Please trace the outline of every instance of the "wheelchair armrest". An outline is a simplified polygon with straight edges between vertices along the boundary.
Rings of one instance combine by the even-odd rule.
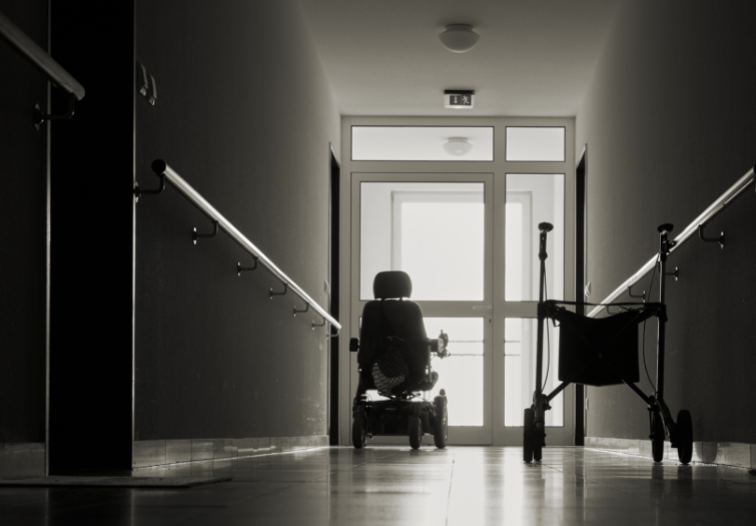
[[[350,352],[358,352],[359,348],[359,339],[357,338],[351,338],[349,344],[349,348]]]

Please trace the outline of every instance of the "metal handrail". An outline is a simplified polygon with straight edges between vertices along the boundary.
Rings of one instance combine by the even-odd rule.
[[[0,36],[4,38],[38,69],[47,75],[54,83],[79,100],[83,99],[85,95],[85,90],[83,86],[47,53],[19,28],[6,16],[0,12]]]
[[[673,253],[686,241],[693,235],[698,232],[699,226],[705,224],[720,213],[727,205],[744,192],[746,188],[754,182],[756,176],[753,167],[727,190],[679,234],[674,240],[669,253]],[[655,255],[635,273],[601,302],[601,304],[610,303],[626,292],[632,286],[642,279],[644,275],[653,269],[657,260],[657,255]],[[606,307],[598,306],[588,313],[587,317],[594,317]]]
[[[258,248],[211,205],[190,185],[178,174],[162,160],[155,160],[152,164],[152,169],[157,175],[165,178],[189,200],[229,235],[237,243],[254,257],[291,291],[297,295],[326,321],[339,331],[342,325],[317,303],[298,285],[280,269]]]

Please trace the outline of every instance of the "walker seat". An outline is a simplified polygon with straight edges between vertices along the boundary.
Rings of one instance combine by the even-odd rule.
[[[602,318],[589,318],[569,311],[565,306],[575,303],[549,300],[540,304],[541,315],[558,322],[560,328],[559,345],[559,366],[558,377],[560,381],[593,386],[617,385],[626,382],[637,383],[640,379],[638,362],[638,325],[651,317],[664,314],[664,306],[658,303],[638,304],[615,304],[630,310]]]

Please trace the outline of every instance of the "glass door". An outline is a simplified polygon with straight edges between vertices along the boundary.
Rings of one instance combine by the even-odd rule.
[[[432,361],[440,379],[429,400],[443,387],[449,399],[450,445],[489,444],[500,446],[521,446],[523,410],[531,404],[534,389],[539,265],[538,254],[538,223],[547,221],[555,226],[548,237],[547,298],[574,300],[573,258],[574,146],[574,120],[553,118],[454,118],[346,117],[342,120],[344,163],[344,194],[352,197],[342,210],[350,246],[342,267],[351,269],[344,301],[350,303],[349,335],[358,336],[363,305],[373,299],[372,282],[377,271],[397,269],[408,272],[414,285],[412,298],[423,310],[428,337],[436,337],[441,329],[450,335],[451,358]],[[547,417],[547,445],[573,445],[574,430],[574,388],[570,386],[552,401]],[[342,349],[341,356],[341,436],[350,437],[351,406],[358,380],[356,355]],[[550,392],[559,382],[558,327],[549,326],[544,344],[544,390]],[[452,140],[468,142],[465,152],[446,147]],[[407,443],[406,437],[377,439],[373,442]]]
[[[426,394],[431,401],[443,388],[448,394],[449,444],[491,444],[493,428],[492,372],[493,230],[493,174],[415,173],[365,174],[353,173],[352,180],[353,233],[352,246],[352,334],[358,334],[362,309],[373,297],[373,280],[378,271],[403,270],[411,276],[413,287],[411,299],[419,304],[423,312],[428,336],[434,338],[443,330],[449,335],[450,356],[444,359],[433,357],[432,366],[439,374],[439,380],[434,390]],[[352,356],[350,385],[354,393],[358,380],[356,356]],[[406,438],[379,437],[373,443],[406,443]],[[381,399],[377,393],[371,392],[372,399]]]

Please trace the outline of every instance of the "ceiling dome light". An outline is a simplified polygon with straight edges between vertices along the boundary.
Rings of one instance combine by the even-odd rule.
[[[439,35],[440,42],[449,50],[456,53],[463,53],[468,51],[476,45],[480,37],[473,29],[472,25],[462,24],[452,24],[446,26],[446,30]]]
[[[450,137],[447,142],[443,144],[443,149],[449,154],[453,156],[461,156],[465,155],[470,152],[472,148],[472,144],[469,143],[467,137]]]

